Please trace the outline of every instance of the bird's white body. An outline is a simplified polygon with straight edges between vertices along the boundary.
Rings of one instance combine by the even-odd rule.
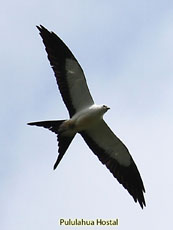
[[[92,128],[98,124],[98,122],[100,122],[103,117],[104,113],[106,113],[109,108],[110,107],[108,107],[104,105],[99,105],[93,104],[93,105],[78,112],[70,119],[63,122],[59,129],[63,134],[64,135],[73,135],[76,133],[83,131],[85,131]]]
[[[109,109],[108,107],[104,107],[101,105],[96,105],[94,104],[88,108],[84,109],[81,111],[76,113],[71,119],[67,121],[67,123],[70,122],[73,126],[74,124],[75,131],[78,132],[89,129],[92,127],[93,127],[102,119],[105,112]]]

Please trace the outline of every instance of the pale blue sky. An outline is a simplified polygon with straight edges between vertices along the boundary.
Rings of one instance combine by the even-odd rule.
[[[8,1],[1,6],[0,13],[1,42],[0,46],[1,78],[0,91],[1,111],[0,154],[1,158],[0,169],[0,229],[7,230],[53,229],[66,229],[58,226],[58,218],[77,218],[92,219],[101,218],[106,219],[119,218],[119,225],[116,230],[133,229],[155,229],[159,230],[168,229],[172,226],[172,208],[173,200],[172,165],[173,99],[173,5],[172,1],[164,1],[148,0],[144,1],[128,0],[117,1],[89,0],[83,1],[77,0],[27,1]],[[55,80],[47,59],[41,39],[35,26],[40,23],[60,36],[73,52],[83,68],[91,91],[96,103],[104,103],[110,106],[111,110],[105,115],[105,119],[112,129],[123,141],[129,149],[141,173],[146,189],[146,200],[147,206],[143,211],[133,200],[127,192],[98,160],[78,134],[58,168],[54,172],[52,168],[57,156],[57,147],[56,136],[46,130],[27,126],[26,122],[48,119],[58,119],[67,118],[67,112],[57,88]],[[97,229],[111,229],[105,227]],[[90,228],[80,227],[85,230]]]

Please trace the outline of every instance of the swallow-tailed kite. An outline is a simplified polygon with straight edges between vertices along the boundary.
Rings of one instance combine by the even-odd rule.
[[[77,133],[81,134],[81,135],[89,147],[99,159],[110,171],[131,195],[136,203],[137,201],[143,209],[145,205],[144,193],[145,191],[142,180],[136,165],[133,160],[127,148],[115,134],[111,130],[103,119],[103,115],[110,109],[105,105],[96,105],[89,91],[83,70],[73,54],[60,38],[54,33],[49,31],[42,26],[37,26],[38,29],[43,40],[50,64],[53,69],[60,92],[63,100],[68,110],[70,118],[66,120],[59,120],[35,122],[27,123],[30,125],[34,125],[43,127],[49,129],[57,135],[58,145],[58,150],[59,154],[56,162],[53,169],[55,169],[61,160],[70,144]]]

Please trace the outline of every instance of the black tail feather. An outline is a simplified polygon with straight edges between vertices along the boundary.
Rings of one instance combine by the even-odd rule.
[[[65,120],[54,120],[50,121],[46,121],[32,122],[26,124],[33,126],[37,126],[46,128],[55,133],[58,134],[58,130],[60,126]]]
[[[56,169],[56,168],[60,162],[69,146],[75,135],[76,134],[68,135],[68,136],[63,134],[63,132],[59,132],[59,129],[60,125],[66,120],[55,120],[51,121],[46,121],[32,122],[28,123],[28,125],[35,126],[43,127],[48,129],[56,134],[57,134],[58,148],[58,150],[59,154],[57,159],[55,163],[53,168]]]
[[[64,135],[60,133],[61,134],[57,135],[58,145],[58,150],[59,154],[53,168],[54,168],[54,170],[56,169],[63,156],[68,148],[73,139],[75,135],[75,134],[71,136],[64,136]]]

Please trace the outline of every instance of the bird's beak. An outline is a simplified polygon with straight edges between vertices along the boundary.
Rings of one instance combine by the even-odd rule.
[[[107,107],[107,110],[111,109],[109,108],[111,107]]]

